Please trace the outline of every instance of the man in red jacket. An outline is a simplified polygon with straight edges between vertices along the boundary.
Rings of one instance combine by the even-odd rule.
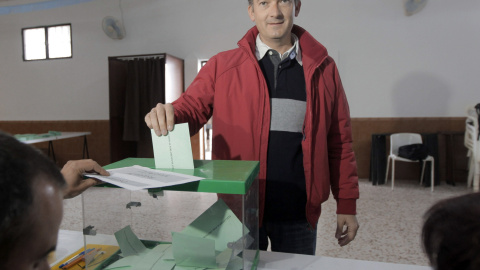
[[[335,63],[322,45],[303,29],[293,24],[293,18],[299,15],[301,0],[249,0],[248,15],[255,24],[238,43],[239,48],[217,54],[209,60],[183,95],[171,104],[159,104],[145,116],[146,125],[154,130],[158,136],[165,135],[172,130],[175,123],[188,122],[192,136],[212,117],[213,125],[213,159],[260,160],[259,184],[260,212],[260,249],[267,249],[269,238],[272,251],[308,254],[315,255],[316,229],[321,210],[321,204],[329,198],[330,190],[337,202],[337,229],[335,235],[340,246],[344,246],[354,239],[359,226],[356,217],[356,201],[358,197],[358,180],[355,157],[352,148],[352,139],[348,104]],[[229,199],[224,195],[218,194],[220,198]]]

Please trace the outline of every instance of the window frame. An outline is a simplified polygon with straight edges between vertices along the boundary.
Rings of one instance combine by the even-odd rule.
[[[47,25],[38,26],[30,27],[26,27],[21,29],[22,43],[22,53],[23,61],[25,62],[36,61],[55,60],[68,59],[73,58],[73,53],[72,24],[70,23],[61,23],[63,24]],[[70,45],[71,55],[67,57],[60,57],[50,58],[49,55],[49,48],[48,29],[51,28],[58,27],[61,26],[69,26],[70,30]],[[43,28],[45,33],[45,43],[44,47],[45,51],[45,58],[39,59],[30,59],[30,60],[25,58],[26,54],[24,30],[35,29],[40,29],[38,28]]]

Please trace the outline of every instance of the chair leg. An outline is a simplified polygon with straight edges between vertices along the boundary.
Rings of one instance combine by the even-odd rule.
[[[480,174],[478,172],[474,177],[473,190],[474,192],[478,192],[480,188],[479,185],[480,178]]]
[[[479,184],[480,178],[480,161],[475,164],[475,175],[473,177],[473,190],[474,192],[478,192],[480,188],[480,182]]]
[[[422,168],[420,180],[420,185],[424,184],[423,183],[424,175],[426,160],[423,160],[422,163]]]
[[[396,160],[392,159],[392,189],[391,187],[392,191],[394,189],[394,185],[395,171],[395,161]]]
[[[475,176],[475,168],[476,168],[475,164],[475,160],[472,155],[471,157],[470,155],[469,160],[469,167],[468,165],[469,171],[467,179],[467,187],[468,189],[471,185],[472,187],[473,180]]]
[[[385,179],[385,184],[389,183],[388,182],[388,177],[390,162],[391,158],[389,156],[387,160],[387,165]]]
[[[431,162],[431,192],[435,191],[434,190],[435,181],[433,180],[435,179],[434,176],[434,159],[432,159]]]

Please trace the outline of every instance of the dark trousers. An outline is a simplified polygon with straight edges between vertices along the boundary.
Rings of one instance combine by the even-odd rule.
[[[259,246],[260,250],[266,250],[268,246],[268,240],[270,240],[271,246],[271,250],[275,252],[294,253],[298,254],[315,255],[317,234],[317,230],[312,228],[307,221],[264,221],[263,224],[259,230]]]

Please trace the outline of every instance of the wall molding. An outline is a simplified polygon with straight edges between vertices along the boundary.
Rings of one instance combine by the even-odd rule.
[[[359,178],[369,178],[370,166],[370,151],[372,134],[381,133],[411,132],[420,133],[439,133],[439,145],[441,182],[445,183],[447,163],[445,134],[457,134],[454,138],[455,153],[453,159],[459,172],[454,177],[456,182],[464,182],[467,176],[462,172],[466,164],[466,149],[463,145],[463,134],[465,127],[465,117],[420,117],[416,118],[352,118],[353,146],[357,161]],[[59,131],[91,131],[91,135],[87,136],[91,158],[103,165],[110,164],[110,143],[109,120],[67,120],[63,121],[0,121],[0,130],[13,134],[38,133],[44,133],[50,130]],[[80,159],[81,155],[82,138],[78,138],[79,142],[73,140],[64,140],[56,141],[54,146],[58,165],[63,167],[63,163],[71,159]],[[416,179],[418,175],[417,167],[399,167],[397,179]],[[33,146],[45,150],[49,146],[45,144],[36,144]],[[193,143],[192,148],[199,146]]]

